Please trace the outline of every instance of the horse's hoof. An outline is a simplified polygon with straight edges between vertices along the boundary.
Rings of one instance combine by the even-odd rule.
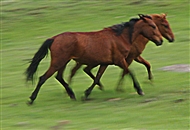
[[[33,103],[34,102],[30,99],[25,103],[29,106],[31,106]]]
[[[76,99],[75,95],[70,95],[70,97],[72,100],[76,100]]]
[[[87,97],[86,96],[82,96],[81,99],[82,101],[86,101],[87,99]]]
[[[151,76],[150,76],[147,78],[151,81],[153,78],[152,74]]]
[[[138,94],[142,96],[144,95],[144,92],[140,90],[141,91],[137,91]]]
[[[101,86],[99,86],[99,89],[102,91],[104,91],[104,88]]]

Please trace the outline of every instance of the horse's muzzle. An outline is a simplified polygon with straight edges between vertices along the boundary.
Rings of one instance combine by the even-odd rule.
[[[174,42],[174,41],[173,37],[172,39],[167,40],[170,42]]]
[[[162,39],[159,41],[157,41],[155,42],[157,46],[158,46],[162,45],[163,41]]]

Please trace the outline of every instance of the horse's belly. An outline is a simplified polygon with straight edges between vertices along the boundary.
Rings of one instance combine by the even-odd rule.
[[[83,64],[89,65],[93,65],[106,64],[112,64],[112,60],[109,56],[105,56],[100,54],[95,54],[97,55],[82,55],[84,56],[74,58],[74,60]]]

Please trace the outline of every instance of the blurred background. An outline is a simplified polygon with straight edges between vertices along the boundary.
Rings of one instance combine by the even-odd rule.
[[[1,44],[0,49],[1,77],[1,130],[8,130],[12,129],[25,130],[45,130],[49,129],[56,130],[60,129],[77,130],[131,130],[174,129],[187,130],[190,128],[189,123],[189,86],[189,81],[190,77],[189,72],[164,71],[160,69],[167,66],[184,64],[187,70],[190,63],[189,45],[189,28],[189,0],[171,0],[167,1],[163,0],[136,0],[132,1],[120,0],[106,1],[96,0],[91,1],[65,0],[56,0],[52,1],[48,0],[30,0],[26,1],[20,0],[1,0]],[[25,103],[36,85],[38,78],[49,68],[50,55],[40,63],[36,77],[35,83],[27,82],[26,84],[24,72],[28,65],[27,59],[31,59],[43,42],[48,38],[63,32],[71,31],[78,32],[86,32],[100,30],[107,27],[127,21],[131,18],[136,18],[138,13],[147,14],[155,14],[167,13],[167,17],[175,37],[175,43],[169,43],[165,39],[162,46],[158,47],[152,42],[148,43],[142,55],[147,60],[151,63],[154,78],[152,82],[148,80],[145,67],[137,63],[132,63],[130,67],[136,75],[145,93],[143,97],[136,94],[131,80],[127,75],[123,85],[125,92],[119,93],[114,91],[121,73],[121,69],[115,66],[109,66],[101,80],[105,88],[105,91],[100,91],[97,87],[93,90],[89,101],[83,102],[81,100],[84,90],[91,86],[92,80],[80,69],[73,79],[71,86],[77,96],[77,101],[71,101],[61,85],[57,82],[53,76],[44,84],[34,105],[29,107]],[[76,62],[72,61],[68,65],[63,77],[67,80],[71,69]],[[97,68],[91,70],[95,75]]]

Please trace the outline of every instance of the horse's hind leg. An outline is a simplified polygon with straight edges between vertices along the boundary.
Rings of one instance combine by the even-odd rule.
[[[93,83],[85,92],[85,99],[87,99],[87,98],[90,94],[94,87],[99,81],[102,75],[106,69],[107,67],[107,65],[101,65],[95,78]]]
[[[125,71],[123,71],[121,78],[120,78],[116,88],[116,91],[121,92],[123,91],[121,87],[123,83],[123,80],[125,75]]]
[[[72,79],[76,72],[82,65],[83,64],[81,64],[77,62],[76,61],[76,65],[74,67],[71,71],[71,76],[70,74],[68,84],[70,84]]]
[[[71,88],[69,86],[64,80],[62,76],[63,76],[64,68],[65,70],[66,65],[64,66],[58,70],[58,72],[56,78],[65,88],[67,92],[71,99],[72,99],[76,100],[75,95]]]
[[[91,72],[91,70],[95,67],[97,66],[88,66],[83,69],[85,73],[89,75],[94,81],[95,77]],[[100,90],[103,90],[104,87],[103,86],[99,80],[97,83],[97,85],[98,85]]]
[[[151,66],[149,62],[144,59],[140,56],[136,58],[135,61],[142,64],[146,66],[148,73],[148,79],[151,80],[153,78],[151,70]]]
[[[35,89],[31,95],[30,98],[30,102],[29,100],[28,104],[33,104],[33,103],[36,98],[41,87],[49,77],[50,77],[55,73],[56,69],[52,67],[50,67],[45,74],[40,77],[37,85]]]

